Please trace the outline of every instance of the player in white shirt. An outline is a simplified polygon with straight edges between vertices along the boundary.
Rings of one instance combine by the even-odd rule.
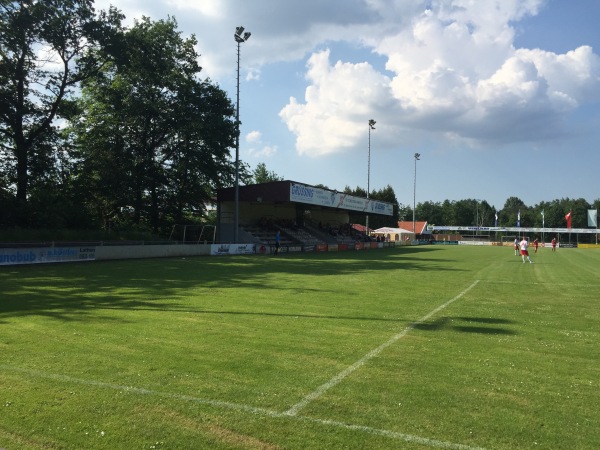
[[[534,263],[533,262],[530,258],[527,248],[528,248],[528,242],[524,237],[520,243],[520,252],[522,259],[523,263],[525,263],[525,258],[527,258],[530,263]]]

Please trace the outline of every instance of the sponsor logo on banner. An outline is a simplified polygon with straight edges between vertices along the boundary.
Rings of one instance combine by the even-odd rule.
[[[311,199],[314,197],[314,193],[315,189],[307,186],[296,184],[292,184],[291,189],[291,194],[293,197]]]
[[[322,206],[358,211],[370,211],[374,213],[393,216],[393,205],[390,203],[371,200],[329,190],[309,186],[296,183],[290,184],[290,201]]]
[[[212,244],[211,247],[211,255],[215,256],[226,255],[235,255],[252,254],[256,253],[256,244]]]
[[[96,247],[43,247],[28,250],[7,248],[5,249],[0,249],[0,265],[36,264],[45,263],[70,262],[83,261],[91,261],[95,260],[96,251]]]

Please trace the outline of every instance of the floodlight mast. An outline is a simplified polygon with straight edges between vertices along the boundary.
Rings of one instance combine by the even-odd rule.
[[[368,132],[368,169],[367,192],[367,199],[369,199],[370,185],[370,165],[371,143],[371,130],[375,130],[375,127],[376,121],[370,118],[368,122],[369,127]],[[369,233],[369,216],[367,213],[366,218],[366,225],[365,234],[368,235]]]
[[[416,199],[416,162],[421,159],[420,158],[421,155],[419,153],[415,153],[414,156],[414,180],[413,201],[413,232],[416,238],[415,221]]]
[[[250,39],[251,33],[245,30],[244,26],[239,26],[235,28],[234,38],[237,44],[237,83],[236,122],[236,145],[235,168],[235,200],[234,223],[234,243],[238,243],[239,229],[239,147],[240,125],[240,112],[239,108],[240,100],[240,44]]]

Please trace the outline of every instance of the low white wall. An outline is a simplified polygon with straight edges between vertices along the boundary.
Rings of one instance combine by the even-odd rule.
[[[118,245],[112,246],[92,245],[45,247],[7,248],[0,248],[0,266],[11,265],[68,262],[80,262],[104,260],[133,259],[174,257],[195,256],[209,256],[214,245],[208,244],[180,244],[166,245]]]
[[[180,256],[209,256],[211,253],[211,244],[178,244],[176,245],[135,245],[113,246],[96,246],[95,260],[132,259],[143,258],[179,257]]]

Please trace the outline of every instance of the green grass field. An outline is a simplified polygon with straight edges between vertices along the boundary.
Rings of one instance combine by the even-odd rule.
[[[532,264],[523,264],[510,247],[424,246],[342,253],[269,256],[179,258],[0,268],[0,448],[19,449],[590,449],[600,448],[600,250],[540,249]]]

